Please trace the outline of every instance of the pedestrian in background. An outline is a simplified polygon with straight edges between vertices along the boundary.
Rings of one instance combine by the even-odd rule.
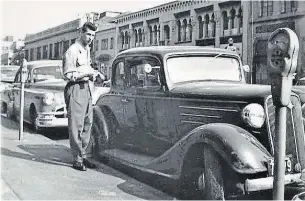
[[[228,45],[224,48],[234,52],[236,52],[240,57],[241,55],[239,51],[239,47],[238,49],[234,44],[234,41],[233,38],[229,38],[228,41]]]
[[[82,171],[86,171],[86,167],[91,168],[97,167],[87,159],[86,150],[90,140],[90,132],[92,124],[92,120],[93,116],[92,111],[92,92],[93,94],[92,82],[99,76],[104,79],[103,75],[94,70],[91,66],[90,51],[90,45],[94,39],[97,28],[92,22],[86,22],[82,27],[80,31],[80,37],[69,48],[64,55],[63,60],[63,73],[68,82],[65,88],[65,100],[68,116],[68,126],[70,145],[73,157],[73,168]]]

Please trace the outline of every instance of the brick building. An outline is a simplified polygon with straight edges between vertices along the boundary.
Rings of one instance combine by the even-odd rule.
[[[248,58],[249,64],[253,67],[253,71],[252,82],[260,84],[269,84],[267,69],[267,41],[270,34],[278,28],[283,27],[287,27],[295,31],[295,32],[299,38],[300,44],[299,54],[298,61],[298,73],[299,77],[305,77],[305,54],[304,56],[305,48],[305,1],[254,1],[250,3],[250,9],[254,12],[250,14],[249,25],[251,31],[248,36],[248,41],[249,47],[253,47],[247,50],[248,54]]]

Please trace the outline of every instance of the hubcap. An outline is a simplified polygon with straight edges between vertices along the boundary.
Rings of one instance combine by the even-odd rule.
[[[198,184],[198,188],[200,191],[204,191],[205,189],[205,182],[204,173],[203,173],[199,175],[197,183]]]

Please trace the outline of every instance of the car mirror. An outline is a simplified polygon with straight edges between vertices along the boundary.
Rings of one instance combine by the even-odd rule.
[[[249,65],[243,65],[243,70],[248,73],[250,72],[250,69]]]

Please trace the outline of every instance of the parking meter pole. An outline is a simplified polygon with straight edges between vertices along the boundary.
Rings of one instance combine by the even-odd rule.
[[[27,63],[26,59],[23,59],[21,65],[21,70],[20,74],[21,78],[20,101],[20,111],[19,118],[20,116],[19,123],[20,127],[19,128],[19,140],[22,140],[23,138],[23,122],[24,116],[23,118],[24,110],[24,86],[27,74]]]
[[[24,82],[21,82],[20,100],[20,116],[19,114],[20,119],[19,122],[20,120],[19,126],[20,124],[19,133],[19,140],[22,140],[23,138],[23,122],[24,116],[23,118],[24,102]]]
[[[285,175],[286,167],[285,163],[286,151],[286,122],[287,108],[291,103],[290,99],[292,86],[293,75],[296,71],[299,46],[299,41],[297,36],[290,28],[279,28],[271,34],[268,40],[268,52],[267,50],[268,64],[267,68],[271,79],[271,88],[273,103],[276,108],[276,119],[274,143],[275,147],[274,154],[274,169],[273,192],[273,200],[284,200],[285,182]]]
[[[275,159],[274,180],[273,184],[274,188],[273,195],[274,200],[284,200],[284,196],[285,176],[285,163],[286,141],[286,121],[287,107],[276,107],[276,127],[275,129],[277,134],[275,137],[275,150],[274,161]]]

